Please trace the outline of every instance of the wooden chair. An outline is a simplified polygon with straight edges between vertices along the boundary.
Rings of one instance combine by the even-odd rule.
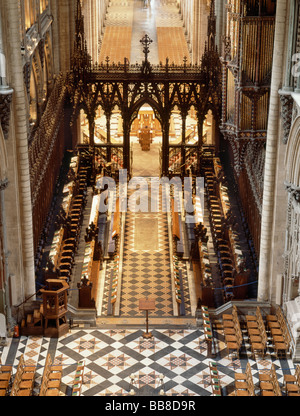
[[[268,375],[269,376],[268,380],[264,380],[260,381],[260,385],[261,393],[262,396],[282,396],[278,381],[276,371],[274,365],[275,364],[272,364],[271,369]]]
[[[24,357],[25,356],[21,355],[18,365],[13,384],[10,396],[31,396],[32,394],[35,378],[35,367],[25,365]]]
[[[62,366],[56,366],[52,364],[52,360],[50,354],[47,354],[43,375],[40,392],[39,396],[58,396],[59,394],[61,382],[62,374]]]
[[[265,334],[262,334],[262,337],[261,342],[255,342],[251,343],[251,352],[253,357],[255,357],[255,354],[257,354],[263,357],[265,356],[266,349],[267,343],[267,338]]]
[[[284,379],[285,389],[287,393],[288,391],[288,387],[286,387],[290,384],[294,385],[296,384],[300,384],[300,365],[298,365],[297,364],[296,369],[294,374],[286,374],[284,375]]]
[[[255,393],[253,380],[251,371],[251,367],[249,363],[247,363],[246,369],[245,373],[235,373],[235,392],[236,396],[255,396]]]

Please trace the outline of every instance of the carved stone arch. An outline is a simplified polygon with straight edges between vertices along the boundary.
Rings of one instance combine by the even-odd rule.
[[[286,182],[294,185],[298,187],[300,186],[300,116],[297,116],[291,128],[287,145],[285,160]]]

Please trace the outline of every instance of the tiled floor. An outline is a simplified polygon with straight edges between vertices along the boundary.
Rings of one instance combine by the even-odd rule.
[[[63,375],[61,389],[61,396],[70,396],[77,362],[83,359],[85,363],[84,382],[82,389],[82,396],[127,396],[133,387],[136,395],[157,395],[160,389],[160,376],[163,375],[163,389],[167,396],[212,396],[208,363],[212,360],[217,362],[223,396],[234,395],[234,373],[244,371],[249,361],[257,394],[259,394],[258,372],[267,372],[274,363],[280,387],[283,388],[283,374],[294,372],[294,366],[291,360],[277,360],[270,345],[264,359],[252,358],[245,334],[240,359],[227,355],[222,329],[214,329],[215,345],[213,349],[213,357],[208,357],[207,348],[202,329],[195,327],[196,321],[191,315],[191,303],[189,297],[189,287],[185,264],[181,264],[183,271],[186,313],[185,317],[174,317],[173,303],[171,297],[170,260],[167,214],[161,210],[157,213],[138,213],[128,212],[125,228],[124,268],[120,309],[120,317],[107,317],[107,284],[104,283],[104,292],[101,315],[97,320],[98,328],[73,328],[67,334],[58,339],[32,337],[8,338],[8,345],[0,348],[1,363],[13,365],[16,371],[19,358],[23,354],[27,364],[36,365],[37,369],[34,395],[38,395],[47,354],[50,353],[54,363],[63,365]],[[133,62],[141,56],[139,42],[141,33],[146,29],[153,30],[149,34],[156,42],[153,48],[157,47],[156,28],[165,27],[182,28],[182,23],[175,2],[164,0],[150,1],[151,8],[142,9],[142,0],[111,0],[106,27],[132,27]],[[153,219],[157,225],[156,245],[149,249],[141,246],[142,242],[136,245],[135,237],[136,219]],[[154,337],[148,340],[142,337],[145,327],[144,312],[138,311],[138,299],[145,296],[156,297],[156,311],[150,315],[150,329]],[[143,16],[151,18],[146,22],[138,17]],[[158,59],[158,53],[154,51],[150,58],[154,56]],[[135,376],[133,386],[131,382],[131,375]],[[140,26],[133,26],[138,21]]]
[[[123,268],[121,290],[120,313],[120,317],[132,317],[144,316],[145,312],[139,311],[139,299],[145,297],[154,298],[156,302],[156,307],[155,311],[149,313],[150,316],[165,317],[169,317],[174,315],[172,296],[169,241],[168,230],[168,214],[163,206],[164,202],[160,193],[160,202],[158,212],[134,212],[130,208],[126,214],[124,250],[123,253]],[[189,296],[189,288],[186,268],[186,264],[183,260],[180,265],[183,271],[183,280],[185,307],[185,316],[191,315],[191,308]],[[108,261],[107,268],[102,315],[106,316],[110,271],[113,263]],[[148,220],[149,224],[148,231],[146,230],[147,235],[143,234],[144,238],[140,238],[141,228]]]
[[[36,379],[34,391],[34,395],[38,395],[46,356],[49,351],[55,363],[63,365],[63,374],[60,396],[70,396],[77,362],[83,359],[85,363],[84,380],[82,391],[82,396],[119,396],[128,395],[132,387],[137,395],[157,395],[160,389],[159,383],[161,373],[163,377],[163,388],[166,396],[212,396],[212,392],[208,365],[211,360],[217,362],[223,396],[234,395],[234,372],[244,372],[248,361],[251,365],[253,379],[257,394],[259,394],[258,372],[267,372],[274,363],[280,387],[283,392],[283,374],[294,373],[294,367],[291,360],[277,360],[274,356],[272,349],[268,348],[265,359],[251,359],[246,337],[240,358],[228,357],[224,345],[222,331],[215,331],[216,347],[216,355],[213,359],[208,357],[203,333],[201,329],[151,329],[154,337],[146,341],[142,336],[144,330],[128,329],[74,329],[59,339],[52,339],[40,337],[25,337],[9,339],[8,347],[0,347],[3,363],[14,365],[16,370],[19,357],[24,353],[25,363],[37,366]],[[131,375],[135,376],[134,386],[131,385]]]

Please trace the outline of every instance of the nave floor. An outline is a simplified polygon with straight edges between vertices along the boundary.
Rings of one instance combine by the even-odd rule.
[[[10,364],[16,369],[19,357],[23,354],[27,365],[37,365],[36,379],[34,395],[38,395],[46,356],[50,352],[55,364],[63,365],[63,373],[60,396],[70,396],[77,362],[83,359],[85,363],[84,380],[82,387],[82,396],[128,396],[131,388],[130,381],[130,374],[136,375],[136,382],[134,388],[136,395],[157,395],[160,374],[164,375],[164,391],[167,396],[212,396],[212,389],[210,383],[209,361],[215,361],[218,365],[218,369],[223,396],[229,396],[234,395],[234,372],[244,372],[248,361],[251,365],[253,380],[256,387],[256,394],[259,395],[258,372],[269,372],[272,362],[275,366],[277,376],[281,389],[283,384],[283,374],[294,373],[294,366],[291,360],[277,360],[270,347],[264,359],[251,359],[246,337],[240,358],[229,357],[226,352],[222,330],[215,329],[216,349],[216,356],[208,359],[206,345],[202,329],[189,329],[177,327],[153,329],[150,321],[150,329],[153,335],[152,339],[146,340],[141,336],[145,329],[138,329],[112,328],[71,329],[69,333],[59,339],[53,339],[41,337],[32,337],[8,338],[8,346],[0,348],[3,363]]]
[[[172,256],[169,235],[168,215],[163,206],[162,195],[160,191],[158,212],[134,212],[133,206],[126,212],[124,232],[124,250],[120,255],[122,266],[120,304],[118,308],[120,317],[141,317],[146,313],[139,311],[139,298],[145,298],[155,299],[155,311],[150,311],[149,316],[169,318],[177,315],[177,305],[172,300],[172,288],[171,281],[170,256]],[[180,260],[180,266],[183,272],[183,281],[185,312],[185,316],[191,316],[190,290],[187,273],[188,262]],[[107,260],[101,314],[106,317],[109,294],[110,269],[115,266],[113,260]],[[159,178],[148,178],[148,185],[150,190],[150,179],[157,180]],[[150,205],[151,193],[150,193],[148,201]]]
[[[107,55],[111,62],[120,63],[124,63],[124,56],[129,60],[131,64],[140,63],[144,60],[143,48],[140,41],[145,34],[149,36],[153,42],[150,47],[149,61],[153,64],[165,63],[167,56],[169,59],[169,63],[183,64],[183,58],[186,57],[189,63],[189,51],[184,32],[183,23],[176,1],[154,0],[149,0],[145,7],[143,0],[128,0],[124,1],[116,0],[111,0],[106,17],[104,35],[101,43],[101,47],[99,57],[99,62],[105,62]]]

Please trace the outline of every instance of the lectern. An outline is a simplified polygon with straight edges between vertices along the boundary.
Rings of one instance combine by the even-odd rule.
[[[148,320],[149,322],[148,316],[149,310],[155,310],[155,301],[156,300],[144,298],[146,299],[140,299],[139,302],[139,310],[142,311],[146,311],[146,331],[143,335],[144,338],[150,338],[152,337],[152,333],[150,332],[148,332]]]

